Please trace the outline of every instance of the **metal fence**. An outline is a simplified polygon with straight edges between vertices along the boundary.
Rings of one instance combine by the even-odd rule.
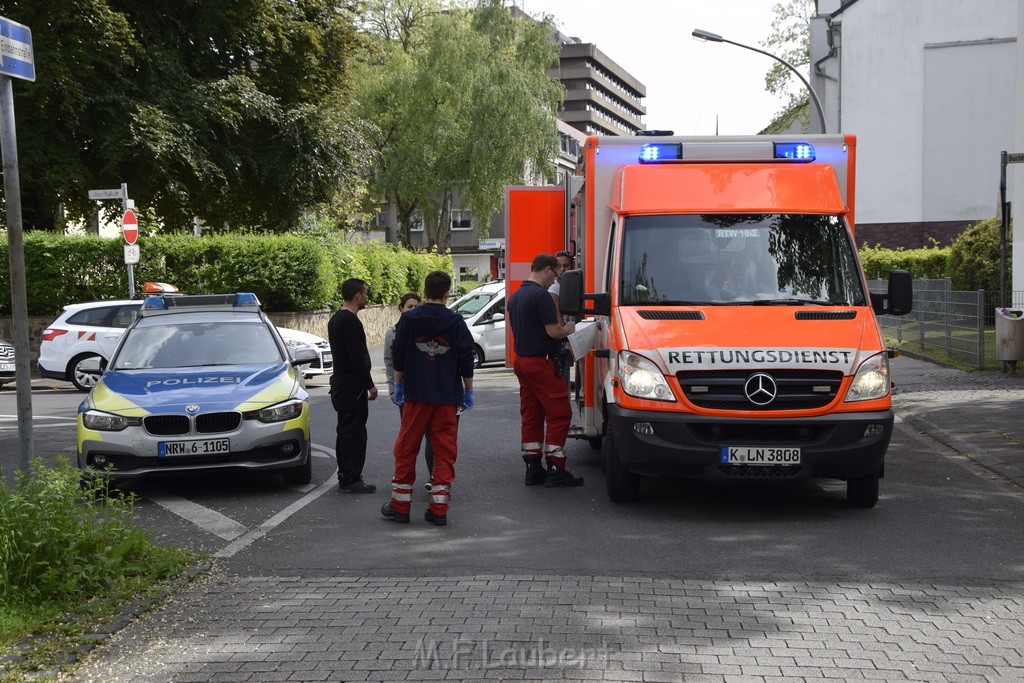
[[[999,301],[999,292],[981,290],[973,291],[953,291],[950,279],[929,280],[919,279],[913,281],[913,311],[905,316],[878,316],[885,336],[900,343],[914,343],[952,359],[982,369],[996,366],[995,349],[995,314]],[[1024,308],[1024,291],[1009,292],[1013,308]],[[868,280],[871,292],[886,292],[887,280]]]

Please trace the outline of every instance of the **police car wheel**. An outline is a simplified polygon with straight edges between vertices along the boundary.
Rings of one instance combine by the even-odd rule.
[[[99,378],[95,375],[86,373],[81,368],[82,363],[91,359],[100,358],[102,363],[102,357],[95,354],[82,354],[73,358],[69,366],[70,369],[68,373],[69,379],[74,386],[80,391],[85,392],[89,392],[96,383]]]
[[[640,477],[632,473],[623,466],[617,452],[613,436],[610,432],[604,436],[603,445],[603,452],[605,468],[605,477],[607,492],[610,499],[615,502],[630,502],[636,500],[639,494]]]
[[[307,455],[306,461],[303,465],[283,471],[283,479],[286,484],[293,485],[304,485],[310,483],[312,476],[312,457],[308,441],[305,448]]]
[[[474,368],[480,368],[485,361],[483,350],[478,346],[474,346]]]

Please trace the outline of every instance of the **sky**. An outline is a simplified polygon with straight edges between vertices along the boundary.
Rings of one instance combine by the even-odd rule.
[[[515,0],[530,15],[552,14],[561,33],[592,43],[647,87],[647,114],[643,119],[648,129],[669,129],[680,135],[714,135],[717,127],[720,134],[754,134],[766,126],[783,105],[783,100],[764,91],[764,76],[775,62],[767,56],[726,43],[700,42],[691,36],[692,29],[699,28],[760,49],[771,32],[773,0]]]

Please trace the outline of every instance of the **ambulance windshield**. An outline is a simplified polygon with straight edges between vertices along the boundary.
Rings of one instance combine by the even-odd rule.
[[[868,304],[851,242],[843,220],[839,216],[794,214],[708,214],[700,215],[658,215],[629,217],[624,221],[622,265],[619,297],[622,305],[804,305],[863,306]]]

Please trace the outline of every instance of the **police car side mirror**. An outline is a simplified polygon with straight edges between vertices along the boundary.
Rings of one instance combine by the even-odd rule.
[[[496,323],[504,320],[505,318],[504,313],[496,312],[488,317],[487,322]]]
[[[296,366],[314,362],[318,360],[319,357],[317,353],[313,348],[307,346],[297,348],[292,351],[292,358],[291,365]]]

